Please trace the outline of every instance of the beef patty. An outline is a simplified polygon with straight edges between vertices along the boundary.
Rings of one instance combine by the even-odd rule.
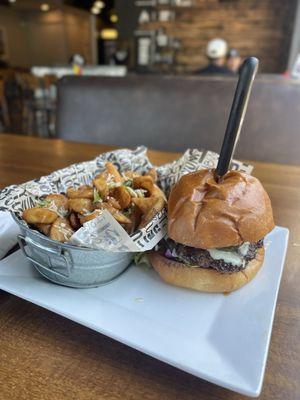
[[[241,246],[231,247],[220,249],[217,249],[225,252],[232,253],[240,257],[241,261],[240,265],[233,264],[222,259],[217,259],[213,258],[208,250],[195,248],[183,245],[175,242],[168,238],[162,241],[159,250],[164,256],[185,264],[192,267],[212,268],[222,273],[231,273],[240,271],[246,268],[248,263],[256,257],[257,250],[263,246],[263,239],[255,243],[250,243],[248,244],[246,253],[241,251]]]

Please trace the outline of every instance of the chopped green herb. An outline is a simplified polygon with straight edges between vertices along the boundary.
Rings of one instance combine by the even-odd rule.
[[[143,252],[138,252],[134,257],[134,261],[135,265],[140,266],[141,266],[147,269],[151,269],[152,267],[151,263],[150,263],[148,258],[146,254]]]
[[[130,180],[127,180],[124,182],[123,183],[124,186],[128,187],[132,187],[133,181],[129,179]]]
[[[134,206],[129,207],[127,210],[123,210],[123,214],[127,217],[129,217],[132,213],[134,209]]]
[[[100,195],[96,189],[94,189],[94,194],[93,192],[94,197],[93,199],[93,203],[102,202],[102,199]]]
[[[62,217],[66,217],[64,216],[68,215],[68,211],[62,206],[57,208],[57,213]]]
[[[43,208],[45,207],[49,207],[51,204],[52,203],[48,200],[44,199],[40,199],[37,203],[38,206]]]

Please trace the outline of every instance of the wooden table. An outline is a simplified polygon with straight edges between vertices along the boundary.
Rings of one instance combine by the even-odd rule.
[[[178,400],[204,399],[215,400],[244,399],[245,397],[221,388],[176,369],[102,335],[16,297],[0,291],[0,399],[7,400],[77,399],[82,400],[109,399]],[[254,175],[260,179],[269,193],[272,201],[276,223],[290,228],[290,244],[279,295],[270,349],[261,399],[276,399],[295,400],[300,398],[300,215],[300,167],[255,162]],[[90,159],[102,152],[111,149],[107,146],[65,142],[58,140],[49,140],[0,134],[0,188],[32,179],[72,163]],[[149,151],[150,158],[156,165],[173,160],[178,154]]]

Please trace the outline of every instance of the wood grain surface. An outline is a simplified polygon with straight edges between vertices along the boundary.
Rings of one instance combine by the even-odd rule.
[[[213,385],[174,368],[91,330],[16,297],[0,291],[0,400],[57,400],[134,399],[153,400],[196,400],[203,399],[214,400],[245,399],[245,397]],[[254,175],[261,179],[272,200],[276,224],[288,227],[290,231],[290,243],[278,300],[271,343],[263,389],[260,399],[267,400],[281,399],[288,400],[300,399],[300,272],[300,167],[259,163],[255,163]],[[77,143],[0,134],[0,188],[15,183],[20,183],[76,162],[90,159],[102,152],[112,148],[107,146]],[[149,151],[150,158],[156,165],[176,159],[178,154]]]

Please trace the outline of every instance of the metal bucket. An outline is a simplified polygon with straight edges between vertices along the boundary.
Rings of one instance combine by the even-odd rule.
[[[58,284],[78,288],[87,288],[96,287],[110,282],[124,272],[128,267],[133,259],[134,253],[124,252],[115,253],[79,247],[67,244],[60,243],[49,238],[36,231],[31,229],[24,224],[14,215],[13,216],[20,228],[21,233],[18,237],[18,242],[25,255],[32,263],[39,273],[48,279]]]

